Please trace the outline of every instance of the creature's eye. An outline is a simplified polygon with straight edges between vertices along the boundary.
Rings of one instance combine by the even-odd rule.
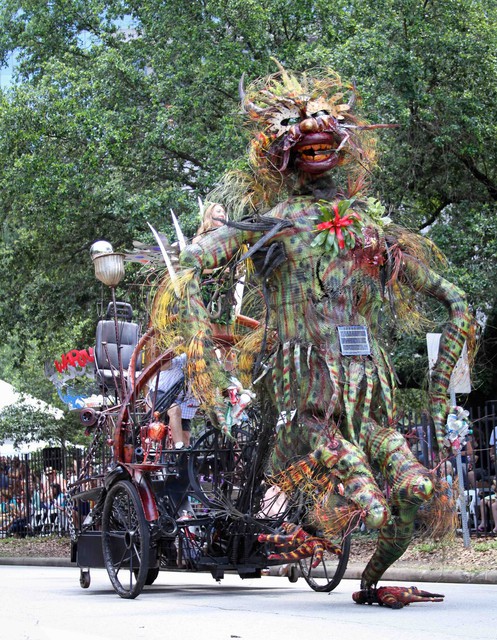
[[[301,118],[297,116],[293,117],[282,119],[280,124],[285,127],[290,126],[296,124],[301,121]]]
[[[320,110],[310,115],[314,118],[321,116],[328,115],[330,115],[328,111],[326,110]]]
[[[386,466],[387,471],[391,471],[393,467],[393,465],[391,462],[387,464],[387,468]]]

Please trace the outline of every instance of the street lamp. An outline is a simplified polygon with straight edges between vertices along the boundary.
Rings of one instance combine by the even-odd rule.
[[[94,265],[96,278],[100,281],[112,288],[117,286],[124,276],[124,254],[114,252],[111,243],[101,240],[94,243],[89,251]]]
[[[124,400],[125,388],[123,367],[121,349],[122,349],[118,324],[115,288],[125,275],[124,266],[124,254],[114,252],[112,245],[103,239],[94,243],[90,249],[90,255],[94,265],[96,278],[103,283],[111,288],[113,308],[115,335],[115,339],[117,347],[117,351],[119,378],[119,384],[115,377],[106,343],[102,343],[114,380],[115,387],[122,401]]]

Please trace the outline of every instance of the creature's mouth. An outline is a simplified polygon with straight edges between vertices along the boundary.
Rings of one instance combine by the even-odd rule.
[[[420,502],[428,500],[433,496],[434,489],[431,480],[427,477],[420,477],[414,485],[412,490],[413,494]]]
[[[329,155],[337,148],[330,145],[324,144],[319,144],[317,145],[307,145],[298,149],[298,153],[301,155],[302,159],[307,161],[314,162],[320,162],[324,160],[328,159]]]
[[[321,132],[306,135],[297,143],[293,149],[295,156],[295,162],[298,168],[309,173],[322,173],[332,168],[338,164],[340,157],[336,151],[339,145],[338,141],[331,133]]]

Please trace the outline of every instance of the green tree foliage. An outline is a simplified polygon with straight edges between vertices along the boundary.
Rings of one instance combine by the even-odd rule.
[[[31,407],[20,402],[1,410],[0,415],[0,443],[11,439],[15,448],[24,443],[43,441],[52,442],[58,445],[65,446],[69,443],[73,444],[84,441],[80,424],[75,415],[70,414],[61,419],[56,419],[51,413]]]
[[[378,170],[371,176],[373,194],[381,198],[393,219],[431,235],[450,258],[450,276],[467,291],[473,306],[488,318],[487,333],[496,325],[497,278],[495,240],[497,185],[496,91],[497,9],[491,0],[338,0],[332,4],[323,0],[167,0],[60,0],[56,2],[4,0],[0,8],[0,61],[16,51],[17,75],[15,84],[0,94],[0,320],[2,328],[0,374],[49,398],[49,386],[41,380],[42,361],[72,348],[91,344],[96,319],[96,302],[108,295],[95,281],[87,252],[93,240],[106,237],[117,249],[130,248],[133,239],[151,241],[147,220],[173,237],[169,211],[172,207],[190,236],[198,223],[197,196],[205,197],[225,169],[244,153],[247,141],[238,108],[237,83],[243,71],[249,80],[276,70],[271,55],[291,69],[331,66],[347,79],[356,77],[364,114],[373,122],[401,124],[401,128],[380,133]],[[412,357],[399,358],[401,373],[411,380]],[[497,357],[495,349],[481,350],[486,359]],[[121,29],[125,16],[133,31]],[[137,276],[131,268],[125,284]],[[488,381],[487,393],[497,391]]]

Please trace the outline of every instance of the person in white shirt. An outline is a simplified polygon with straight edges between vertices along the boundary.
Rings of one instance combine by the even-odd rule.
[[[162,407],[169,406],[167,413],[173,441],[175,449],[179,449],[190,445],[190,423],[198,408],[199,404],[185,389],[185,380],[184,369],[186,365],[186,354],[182,354],[173,358],[159,374],[158,382],[154,379],[149,386],[152,394],[157,390],[157,397],[155,403],[155,408],[162,412]],[[152,404],[152,395],[149,399],[149,404]]]

